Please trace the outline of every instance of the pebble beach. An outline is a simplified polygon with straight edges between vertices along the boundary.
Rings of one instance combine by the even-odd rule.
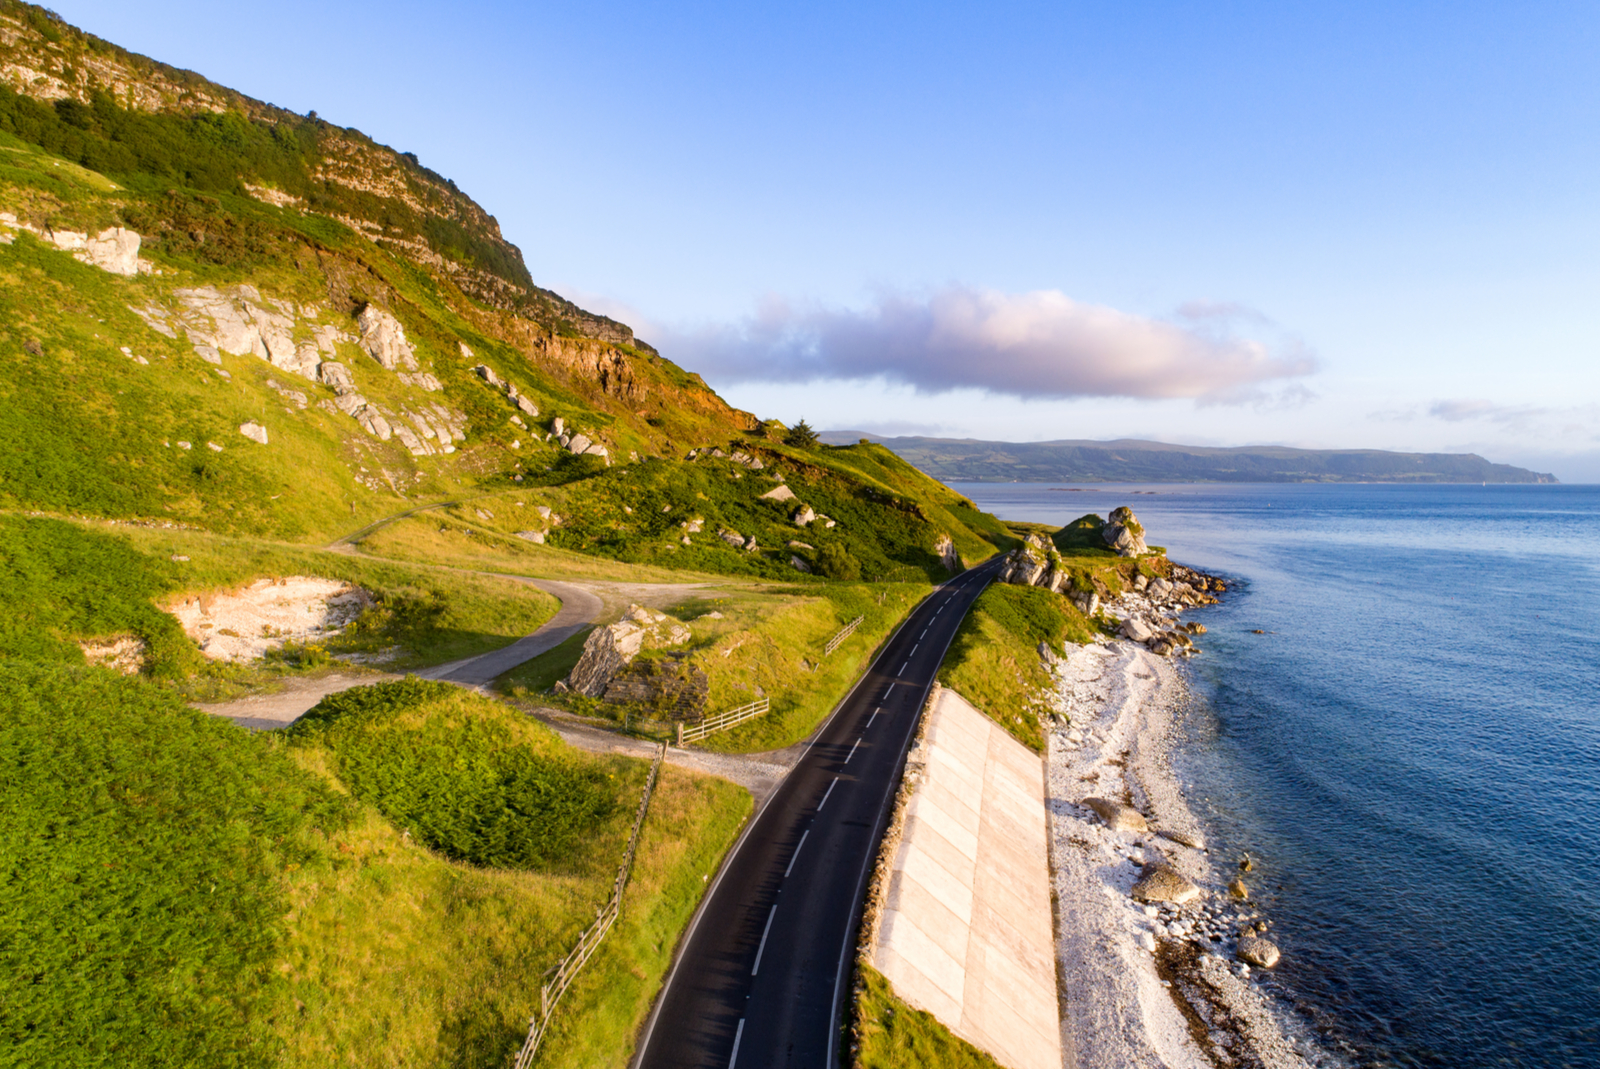
[[[1061,970],[1063,1063],[1069,1068],[1261,1066],[1286,1069],[1334,1064],[1302,1038],[1293,1038],[1292,1022],[1260,982],[1263,967],[1279,954],[1271,939],[1271,920],[1249,905],[1248,875],[1236,859],[1210,856],[1201,826],[1186,802],[1170,762],[1176,723],[1189,696],[1182,660],[1160,655],[1131,640],[1110,640],[1082,646],[1054,664],[1057,723],[1048,740],[1047,781],[1052,875],[1057,905],[1057,958]],[[1176,624],[1174,611],[1131,593],[1107,608],[1116,615]]]

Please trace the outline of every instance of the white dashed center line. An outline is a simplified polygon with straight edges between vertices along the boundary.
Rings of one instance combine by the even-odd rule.
[[[823,798],[819,803],[817,811],[820,812],[831,794],[832,789],[835,787],[838,781],[838,777],[836,776],[825,793]]]
[[[761,958],[764,952],[764,948],[769,934],[771,925],[775,916],[776,906],[775,902],[769,913],[769,917],[765,927],[753,968],[751,974],[753,976],[757,975]]]
[[[736,1031],[735,1041],[728,1065],[728,1069],[734,1069],[736,1061],[745,1021],[741,1018],[738,1023]]]
[[[847,765],[859,745],[860,736],[852,746],[851,750],[848,755],[844,764]]]
[[[801,839],[797,846],[789,864],[784,873],[784,878],[787,878],[790,873],[807,837],[809,834],[809,828],[803,834]]]

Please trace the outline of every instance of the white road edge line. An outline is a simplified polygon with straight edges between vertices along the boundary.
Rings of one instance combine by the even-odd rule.
[[[825,793],[817,808],[817,812],[820,812],[831,794],[832,789],[836,786],[839,778],[836,776]]]
[[[859,736],[856,741],[852,746],[851,750],[848,755],[844,764],[847,766],[861,740]]]
[[[784,875],[785,880],[789,876],[809,833],[809,828],[803,834],[801,839],[798,844],[789,864],[786,868]]]
[[[735,1039],[731,1056],[728,1065],[728,1069],[734,1069],[741,1040],[745,1021],[742,1017],[738,1023]]]
[[[758,952],[750,975],[753,977],[757,975],[760,963],[775,914],[776,908],[775,902],[769,912],[769,916],[758,948]]]

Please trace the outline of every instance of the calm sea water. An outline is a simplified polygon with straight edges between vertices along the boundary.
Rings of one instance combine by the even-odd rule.
[[[1241,580],[1224,604],[1192,613],[1210,629],[1194,662],[1196,695],[1178,768],[1213,841],[1213,856],[1230,861],[1247,850],[1256,862],[1250,881],[1286,957],[1269,983],[1351,1063],[1376,1066],[1600,1067],[1600,487],[1179,486],[1093,487],[1094,492],[1060,492],[1045,484],[957,484],[982,508],[1007,518],[1058,523],[1127,503],[1173,559]]]

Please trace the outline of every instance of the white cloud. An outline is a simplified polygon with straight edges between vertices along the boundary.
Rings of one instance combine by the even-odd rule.
[[[1506,405],[1482,399],[1446,399],[1433,402],[1428,411],[1431,416],[1450,422],[1480,421],[1523,433],[1536,433],[1543,438],[1573,438],[1599,442],[1600,405],[1575,406],[1562,408],[1528,405]]]
[[[931,394],[971,388],[1021,398],[1124,397],[1146,399],[1192,398],[1214,403],[1303,404],[1302,393],[1267,394],[1260,384],[1306,375],[1315,370],[1315,360],[1300,342],[1280,336],[1260,314],[1231,305],[1193,304],[1180,309],[1173,321],[1144,317],[1074,300],[1056,290],[1011,294],[952,285],[924,297],[885,293],[867,310],[797,309],[780,299],[769,299],[744,323],[661,336],[662,353],[716,382],[800,382],[879,379]]]

